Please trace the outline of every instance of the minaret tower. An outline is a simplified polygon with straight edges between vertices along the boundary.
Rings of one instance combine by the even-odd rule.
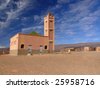
[[[44,36],[48,36],[49,40],[48,43],[49,41],[49,52],[53,52],[54,50],[54,24],[55,20],[54,22],[54,17],[51,13],[47,13],[49,14],[45,17],[44,18]]]

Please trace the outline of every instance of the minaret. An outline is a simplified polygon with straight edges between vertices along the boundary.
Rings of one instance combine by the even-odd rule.
[[[54,17],[51,13],[47,13],[49,14],[45,17],[44,18],[44,36],[48,36],[49,40],[49,52],[53,52],[55,47],[54,46]]]

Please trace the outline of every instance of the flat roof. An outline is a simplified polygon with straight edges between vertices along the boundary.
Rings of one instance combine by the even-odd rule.
[[[32,36],[36,36],[43,37],[49,37],[47,36],[39,35],[35,35],[29,34],[17,33],[20,35]]]

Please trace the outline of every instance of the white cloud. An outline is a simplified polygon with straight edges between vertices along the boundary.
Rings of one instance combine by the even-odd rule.
[[[63,4],[68,3],[71,1],[69,0],[57,0],[58,5],[59,4]]]
[[[79,2],[72,4],[69,5],[71,13],[72,12],[82,12],[89,9],[91,6],[95,5],[96,1],[97,0],[80,0]]]
[[[69,4],[70,11],[69,12],[73,14],[77,14],[73,17],[76,18],[78,19],[76,20],[79,20],[84,17],[89,16],[87,15],[92,14],[91,11],[91,7],[94,7],[97,2],[96,1],[98,0],[81,0],[78,2],[73,4]]]
[[[81,19],[80,20],[79,22],[81,27],[84,31],[95,30],[95,26],[94,26],[96,21],[97,21],[99,17],[98,18],[98,14],[100,14],[100,11],[98,10],[94,11],[96,12],[89,13],[89,15],[85,16]]]
[[[8,27],[10,23],[12,20],[17,18],[21,13],[21,11],[25,9],[29,3],[28,0],[20,0],[19,2],[15,2],[17,5],[17,9],[15,10],[11,10],[13,9],[9,10],[11,11],[5,12],[7,14],[7,18],[5,22],[1,22],[0,25],[1,30],[2,29]],[[6,0],[6,6],[9,1],[10,3],[10,0]]]
[[[22,10],[29,4],[29,0],[21,0],[18,2],[16,2],[18,8],[17,11],[18,12]]]
[[[40,16],[36,15],[34,15],[34,21],[40,20],[42,18]]]
[[[6,0],[8,4],[11,0]]]
[[[54,12],[54,13],[56,20],[55,22],[56,24],[55,28],[56,32],[57,35],[62,35],[59,33],[70,35],[72,36],[76,34],[77,30],[82,33],[85,33],[83,37],[86,36],[86,37],[90,37],[95,36],[95,35],[96,34],[91,31],[95,30],[94,24],[97,20],[99,16],[100,18],[100,8],[97,9],[93,12],[91,12],[91,7],[95,7],[93,6],[95,5],[97,0],[78,0],[78,2],[71,4],[70,5],[70,0],[58,0],[56,5],[54,7],[50,7],[47,11],[42,13],[42,15],[43,16],[35,15],[34,18],[35,21],[40,20],[40,21],[37,25],[37,26],[27,28],[23,28],[22,31],[22,32],[26,32],[34,30],[39,31],[39,32],[43,30],[42,27],[43,29],[43,21],[44,16],[43,14],[48,13],[46,12],[50,11]],[[20,2],[16,2],[17,6],[18,7],[16,11],[13,11],[7,12],[8,17],[6,21],[7,22],[1,22],[0,25],[1,26],[3,27],[9,25],[10,21],[18,17],[19,14],[21,14],[21,11],[24,10],[28,3],[28,0],[20,0]],[[68,10],[64,10],[63,8],[63,4],[64,4],[68,5],[65,3],[68,3],[70,9]],[[27,18],[24,18],[24,20],[27,20]],[[59,13],[55,12],[57,11],[59,11]],[[10,0],[8,0],[9,3]],[[58,36],[60,37],[62,36]]]
[[[34,29],[42,29],[43,31],[42,27],[43,29],[43,25],[38,25],[40,26],[35,26]]]
[[[35,31],[41,33],[42,32],[44,28],[43,29],[43,25],[37,25],[39,26],[35,26],[24,28],[22,28],[22,33],[29,33],[33,31]]]
[[[80,20],[80,24],[83,25],[93,25],[94,23],[97,19],[97,17],[92,16],[94,17],[90,16],[92,17],[86,16],[88,17],[85,17]]]
[[[35,27],[27,27],[29,28],[24,28],[22,29],[22,33],[25,33],[33,29]]]
[[[1,3],[0,6],[0,10],[1,10],[5,9],[8,4],[11,0],[4,0],[0,2]]]
[[[94,13],[92,10],[91,12],[91,8],[92,8],[96,5],[97,1],[98,0],[81,0],[73,4],[69,4],[69,8],[71,8],[67,11],[66,9],[66,11],[62,10],[60,11],[61,15],[59,18],[59,16],[57,17],[56,18],[56,28],[55,28],[57,33],[55,34],[57,34],[56,37],[57,35],[60,39],[60,36],[58,35],[63,35],[63,36],[67,34],[69,36],[73,36],[73,40],[75,38],[74,35],[76,36],[76,35],[78,36],[83,35],[81,39],[83,38],[83,40],[86,36],[86,38],[90,38],[86,41],[90,40],[91,37],[96,37],[96,33],[95,26],[96,21],[99,19],[100,15],[100,8],[96,9],[95,9]],[[57,4],[59,8],[54,7],[51,9],[55,10],[59,10],[57,9],[62,8],[62,5],[58,4]],[[58,13],[55,13],[56,17],[57,16]],[[83,41],[85,41],[84,39]]]
[[[98,0],[83,0],[76,3],[72,4],[69,5],[70,9],[69,13],[74,14],[74,17],[73,15],[70,21],[72,20],[73,21],[77,21],[75,22],[79,23],[80,26],[83,31],[85,31],[89,32],[89,30],[95,30],[94,23],[95,25],[95,23],[98,19],[100,13],[100,9],[96,9],[96,11],[92,12],[91,13],[91,8],[95,6],[97,2],[96,1]]]
[[[76,33],[72,30],[67,30],[66,33],[68,35],[75,35]]]
[[[57,0],[57,4],[55,6],[51,7],[48,8],[47,12],[52,11],[50,12],[56,11],[63,7],[63,3],[64,4],[70,3],[70,0]],[[60,12],[61,14],[61,11]]]
[[[92,30],[93,31],[91,31],[88,33],[86,33],[86,37],[94,37],[96,34],[96,32]]]
[[[97,10],[89,14],[89,16],[96,17],[100,17],[100,8],[97,9]]]
[[[57,9],[61,8],[61,5],[57,4],[55,7],[55,9]]]

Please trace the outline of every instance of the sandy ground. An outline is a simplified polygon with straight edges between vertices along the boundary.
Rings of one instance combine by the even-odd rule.
[[[0,56],[0,75],[7,75],[9,74],[14,75],[12,74],[21,75],[77,75],[75,74],[82,75],[100,75],[100,52],[74,52],[70,54],[52,54],[46,55],[48,54],[41,55],[25,56],[9,56],[11,55]]]

